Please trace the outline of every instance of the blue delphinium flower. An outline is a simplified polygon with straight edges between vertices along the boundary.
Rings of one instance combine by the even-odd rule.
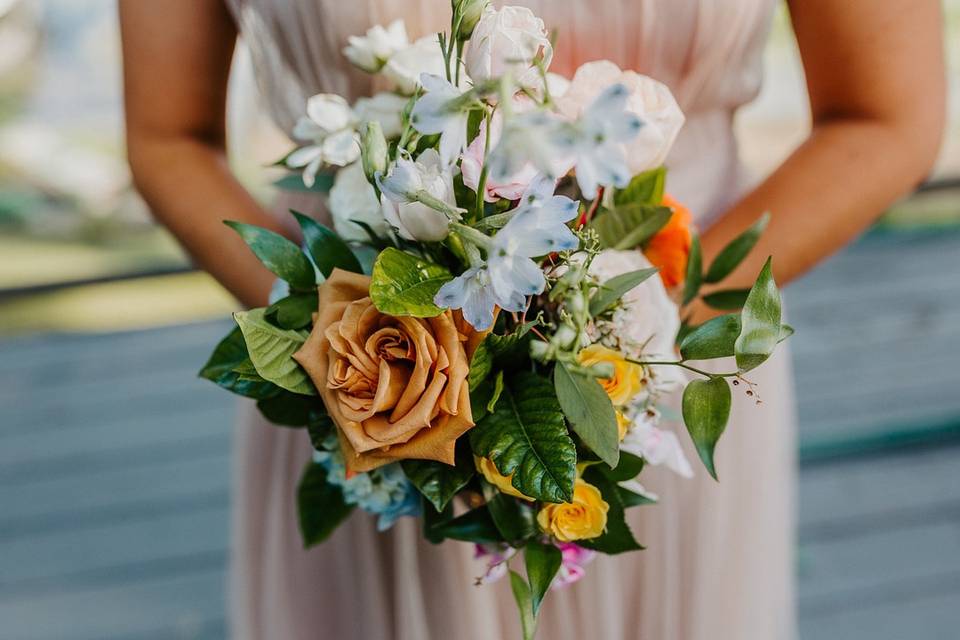
[[[340,450],[320,451],[314,453],[314,460],[326,467],[328,482],[340,486],[346,503],[356,505],[368,512],[379,516],[377,526],[379,532],[389,529],[400,516],[418,516],[421,512],[419,496],[416,490],[403,473],[399,463],[393,463],[365,473],[359,473],[347,479],[344,461]]]

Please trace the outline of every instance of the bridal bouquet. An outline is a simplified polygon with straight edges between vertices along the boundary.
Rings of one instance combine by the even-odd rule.
[[[791,330],[781,323],[780,296],[768,260],[750,290],[714,290],[704,301],[729,313],[696,327],[681,322],[684,307],[699,297],[701,283],[716,284],[731,272],[754,246],[767,220],[763,216],[704,269],[689,211],[665,193],[664,161],[684,118],[666,86],[608,62],[586,63],[569,81],[548,72],[554,48],[542,21],[526,8],[507,6],[495,11],[485,0],[453,0],[451,30],[409,44],[402,21],[351,39],[344,53],[357,67],[392,81],[394,90],[349,104],[337,95],[312,96],[294,135],[302,143],[282,161],[308,189],[328,189],[335,231],[296,211],[303,247],[262,228],[227,221],[285,286],[271,306],[234,314],[237,326],[216,348],[201,375],[238,394],[255,399],[261,412],[276,425],[307,429],[314,451],[298,489],[300,525],[306,546],[321,543],[356,507],[375,515],[382,531],[402,516],[420,516],[424,538],[436,543],[448,538],[476,544],[480,584],[508,574],[527,639],[533,636],[537,612],[547,592],[577,580],[594,553],[616,554],[641,549],[625,520],[625,510],[657,501],[637,480],[645,466],[663,464],[685,476],[693,473],[672,426],[665,398],[682,392],[679,414],[707,471],[715,477],[714,450],[729,418],[733,386],[755,395],[745,374],[765,361]],[[733,356],[732,372],[711,373],[698,361]]]

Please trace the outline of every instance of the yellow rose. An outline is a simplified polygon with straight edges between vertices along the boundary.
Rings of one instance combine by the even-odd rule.
[[[542,530],[563,542],[594,538],[602,534],[606,526],[609,506],[603,499],[599,489],[578,478],[575,485],[572,503],[554,504],[547,504],[538,512],[537,521]]]
[[[625,417],[621,411],[617,410],[616,415],[618,430],[618,436],[620,441],[622,441],[626,435],[629,427],[631,423],[630,420]]]
[[[378,312],[368,295],[370,277],[335,269],[319,289],[319,308],[311,335],[294,357],[304,367],[317,388],[336,427],[347,467],[350,472],[364,472],[397,460],[412,458],[434,460],[454,465],[455,440],[473,426],[467,378],[471,356],[485,334],[474,331],[457,312],[448,311],[434,318],[393,317]]]
[[[625,405],[644,388],[644,372],[642,366],[628,361],[618,352],[602,345],[595,344],[581,350],[578,356],[580,364],[587,367],[599,364],[609,364],[613,366],[614,373],[612,377],[598,379],[614,405],[619,406]]]
[[[475,464],[478,471],[482,474],[486,481],[493,485],[503,493],[532,502],[534,499],[527,496],[518,491],[512,484],[512,480],[513,474],[506,476],[500,473],[491,459],[484,457],[474,456]]]

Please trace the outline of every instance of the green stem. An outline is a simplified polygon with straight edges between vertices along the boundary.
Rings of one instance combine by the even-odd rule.
[[[454,222],[450,224],[451,229],[455,231],[466,241],[483,250],[489,250],[491,247],[492,239],[485,234],[467,225]]]
[[[435,210],[445,214],[451,221],[459,220],[462,210],[450,205],[443,201],[433,196],[425,190],[420,190],[414,196],[415,200]]]
[[[485,113],[485,138],[482,169],[478,182],[476,206],[478,218],[483,218],[485,195],[485,187],[488,175],[488,169],[487,158],[490,148],[492,118],[496,108],[495,106],[494,109]]]
[[[710,378],[721,377],[738,377],[741,372],[721,373],[713,373],[688,365],[683,361],[640,361],[627,358],[628,362],[644,366],[677,366]]]

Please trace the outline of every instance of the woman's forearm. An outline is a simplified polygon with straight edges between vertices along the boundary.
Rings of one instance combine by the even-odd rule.
[[[132,136],[129,145],[130,161],[138,188],[159,221],[169,229],[201,267],[205,269],[246,306],[262,306],[266,302],[273,276],[256,258],[240,238],[221,222],[226,219],[241,221],[283,232],[278,222],[261,208],[231,174],[223,151],[216,145],[185,136],[177,138],[163,137],[153,140],[147,135]]]
[[[773,255],[774,275],[781,286],[788,283],[849,242],[873,222],[882,211],[898,198],[906,194],[925,178],[936,155],[938,135],[919,138],[904,127],[870,119],[840,118],[818,124],[808,139],[768,178],[741,200],[704,233],[702,240],[705,265],[728,243],[766,211],[772,212],[771,220],[757,247],[738,269],[722,284],[723,288],[745,288],[751,285],[767,257]]]

